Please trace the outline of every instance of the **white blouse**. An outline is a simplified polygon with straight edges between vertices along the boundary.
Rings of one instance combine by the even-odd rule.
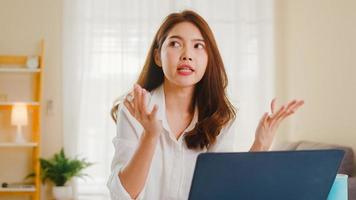
[[[197,106],[191,123],[177,140],[170,129],[167,121],[165,103],[165,98],[163,86],[151,91],[149,99],[148,106],[151,107],[156,103],[159,108],[157,115],[158,120],[161,120],[164,131],[161,135],[157,144],[147,179],[144,187],[137,199],[142,200],[184,200],[188,199],[192,179],[197,156],[203,152],[223,152],[234,151],[235,132],[234,134],[235,120],[231,122],[222,129],[215,144],[208,149],[198,150],[194,150],[188,149],[183,139],[185,133],[193,129],[198,119]],[[117,114],[117,134],[113,141],[115,148],[115,152],[112,164],[112,172],[109,178],[107,185],[110,191],[112,200],[131,200],[130,196],[121,183],[118,174],[122,167],[130,160],[138,145],[140,136],[143,132],[143,128],[139,123],[129,112],[126,107],[121,104]]]

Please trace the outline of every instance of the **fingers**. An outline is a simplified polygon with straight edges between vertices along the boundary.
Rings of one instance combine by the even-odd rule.
[[[263,117],[263,121],[264,125],[268,124],[268,122],[269,116],[267,112],[266,112]]]
[[[279,112],[287,111],[291,109],[291,107],[293,107],[297,102],[297,100],[292,100],[294,101],[290,101],[287,105],[288,106],[284,106],[284,105],[279,109],[277,113],[272,112],[272,116],[271,114],[270,118],[276,118],[277,116],[281,116],[281,113]],[[271,108],[273,103],[274,105],[275,98],[272,102],[271,106]],[[274,108],[273,109],[274,111]]]
[[[286,114],[283,116],[282,115],[282,120],[292,114],[296,112],[297,109],[303,105],[304,105],[304,101],[302,99],[301,101],[297,101],[294,105],[290,107]]]
[[[135,112],[133,107],[132,102],[131,102],[126,99],[124,100],[124,104],[132,116],[135,116]]]
[[[143,112],[144,105],[142,104],[144,104],[143,101],[143,90],[139,85],[138,87],[138,97],[137,95],[138,105],[139,107],[138,108],[140,115],[146,114]]]
[[[285,110],[288,110],[297,103],[297,100],[292,100],[294,101],[289,102],[286,108],[288,108]]]
[[[284,114],[286,109],[285,106],[282,106],[276,113],[272,114],[269,118],[270,126],[272,126],[279,117]]]
[[[135,117],[139,117],[140,115],[140,109],[139,111],[140,107],[139,102],[140,94],[139,90],[140,90],[139,86],[136,84],[135,83],[134,90],[134,100],[133,98],[134,103]]]
[[[133,91],[129,93],[126,97],[124,101],[124,104],[132,116],[135,116],[135,114],[133,100]]]
[[[158,105],[157,107],[156,104],[150,113],[147,108],[148,97],[149,93],[143,88],[137,84],[136,85],[135,83],[133,92],[131,94],[133,93],[133,100],[132,97],[130,102],[129,98],[125,99],[124,104],[128,109],[131,114],[132,115],[136,118],[141,119],[149,117],[155,117],[156,113],[158,109]]]
[[[266,111],[266,114],[265,112],[261,118],[259,123],[261,124],[262,123],[266,123],[266,121],[268,117],[268,113]]]
[[[304,102],[303,100],[299,101],[295,100],[291,102],[288,105],[287,109],[280,115],[275,117],[275,119],[271,122],[271,126],[278,125],[279,125],[280,122],[290,115],[294,113],[295,113],[296,110],[304,104]]]
[[[157,112],[158,110],[158,106],[155,104],[150,114],[149,113],[149,118],[151,118],[151,119],[156,117]]]
[[[295,100],[291,101],[286,105],[288,106],[283,106],[284,108],[282,112],[277,115],[273,116],[274,119],[272,120],[274,121],[278,120],[280,118],[290,111],[291,110],[291,106],[292,107],[298,102]]]
[[[148,114],[147,107],[146,108],[147,104],[147,96],[148,94],[146,90],[144,88],[142,91],[142,98],[141,107],[143,114],[147,115]]]
[[[285,106],[285,105],[280,108],[276,113],[271,113],[273,114],[269,117],[272,118],[278,118],[282,116],[287,113],[293,112],[299,107],[304,104],[304,101],[293,100],[291,101]],[[271,105],[271,108],[273,103],[274,105],[274,101]],[[283,110],[282,108],[284,108],[284,112]]]
[[[280,113],[284,111],[285,107],[286,106],[282,106],[277,112],[273,113],[272,114],[270,117],[272,119],[273,119],[280,114]]]

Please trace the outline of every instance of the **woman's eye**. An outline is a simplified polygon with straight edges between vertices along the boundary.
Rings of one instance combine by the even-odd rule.
[[[177,47],[181,46],[180,45],[178,42],[174,41],[172,41],[171,43],[170,41],[170,46]]]
[[[205,47],[203,44],[199,43],[198,43],[194,45],[196,49],[197,48],[200,49],[204,49]]]

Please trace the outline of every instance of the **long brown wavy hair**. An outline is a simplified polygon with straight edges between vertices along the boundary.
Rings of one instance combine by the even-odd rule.
[[[150,48],[143,68],[137,81],[137,84],[149,91],[151,91],[160,86],[164,81],[164,74],[162,68],[157,65],[154,60],[154,53],[156,49],[160,52],[162,46],[170,30],[177,24],[183,22],[189,22],[195,25],[200,31],[205,41],[208,58],[207,68],[202,78],[196,85],[194,92],[194,99],[198,109],[198,121],[195,126],[195,128],[186,134],[184,139],[189,149],[200,149],[207,148],[216,142],[216,139],[223,127],[229,122],[235,119],[236,115],[235,109],[227,97],[226,93],[226,89],[228,82],[226,71],[214,37],[212,32],[206,21],[199,15],[193,11],[186,10],[181,12],[171,14],[166,17],[155,36]],[[117,118],[118,101],[116,101],[111,111],[111,115],[116,123]]]

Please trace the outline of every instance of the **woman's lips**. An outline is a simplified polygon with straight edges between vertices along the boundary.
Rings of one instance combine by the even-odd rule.
[[[190,71],[178,71],[178,74],[183,76],[187,76],[192,74],[194,72]]]
[[[183,65],[179,65],[177,69],[179,75],[187,76],[192,74],[194,71],[193,67],[190,67],[192,66],[185,64],[181,64]]]

